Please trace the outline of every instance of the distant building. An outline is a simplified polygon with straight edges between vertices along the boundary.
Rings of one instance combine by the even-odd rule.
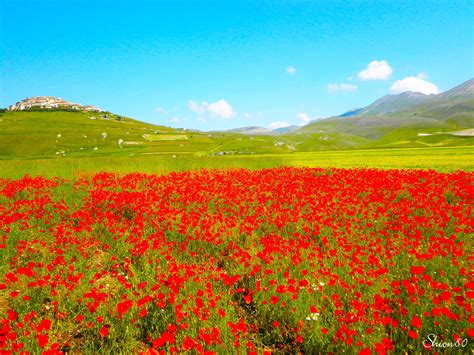
[[[98,112],[102,112],[103,110],[99,108],[89,105],[83,107],[83,110],[87,111]]]
[[[36,97],[27,98],[18,102],[13,105],[9,106],[8,111],[17,111],[28,110],[33,108],[46,109],[57,109],[59,108],[75,110],[82,110],[96,112],[102,112],[101,109],[90,105],[84,106],[80,104],[68,102],[60,98],[49,96],[40,96]]]

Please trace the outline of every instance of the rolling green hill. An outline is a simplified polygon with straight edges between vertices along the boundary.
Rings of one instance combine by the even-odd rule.
[[[271,154],[333,150],[379,148],[398,148],[474,146],[474,79],[441,94],[428,96],[414,93],[387,96],[364,108],[355,110],[340,116],[315,121],[294,131],[290,130],[271,131],[267,134],[259,128],[250,127],[223,132],[211,132],[191,131],[149,124],[107,112],[73,111],[69,110],[10,111],[0,112],[0,159],[56,158],[82,156],[128,156],[167,155],[173,157],[180,155],[209,156]]]
[[[143,142],[143,134],[158,130],[168,133],[173,131],[169,128],[155,126],[108,113],[56,111],[12,111],[0,114],[0,157],[4,158],[8,157],[14,158],[96,154],[96,155],[109,154],[118,154],[122,150],[133,151],[137,149],[133,142]],[[123,141],[119,145],[119,140]]]
[[[181,154],[204,155],[221,155],[279,153],[292,151],[287,145],[293,142],[283,137],[265,136],[253,136],[228,132],[199,132],[177,129],[149,124],[109,113],[100,113],[80,111],[44,111],[9,111],[0,113],[0,159],[47,158],[57,158],[67,156],[93,156],[108,155],[125,156],[148,155],[169,155],[173,156]]]

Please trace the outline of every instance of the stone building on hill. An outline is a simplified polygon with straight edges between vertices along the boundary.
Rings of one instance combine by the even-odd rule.
[[[100,112],[104,111],[99,108],[89,105],[85,106],[80,104],[73,103],[63,100],[63,99],[50,96],[39,96],[35,97],[27,98],[16,103],[8,108],[9,111],[20,111],[34,109],[61,109],[82,110],[96,112]]]

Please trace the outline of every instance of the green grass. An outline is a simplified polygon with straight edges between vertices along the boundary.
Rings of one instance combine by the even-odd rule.
[[[441,147],[419,148],[385,149],[375,149],[315,152],[293,154],[287,157],[283,157],[284,164],[295,166],[323,167],[358,168],[362,167],[386,169],[431,169],[443,172],[448,172],[457,170],[474,171],[474,147],[468,146],[460,146],[458,147]]]
[[[229,168],[239,168],[258,169],[282,166],[291,166],[356,168],[361,167],[388,169],[403,169],[407,168],[420,169],[432,169],[444,172],[459,170],[474,171],[474,147],[433,147],[429,148],[353,150],[337,151],[303,152],[279,154],[241,155],[214,156],[176,153],[174,157],[168,154],[155,155],[119,156],[71,157],[58,157],[47,159],[0,160],[0,177],[7,178],[19,178],[27,174],[34,176],[41,175],[48,177],[58,176],[68,178],[104,171],[116,172],[122,174],[134,172],[153,173],[160,173],[198,169]]]
[[[273,136],[249,135],[227,132],[195,132],[148,124],[127,118],[118,120],[118,116],[108,113],[108,119],[102,119],[102,114],[87,112],[70,112],[58,111],[46,112],[22,111],[0,113],[0,159],[54,158],[59,156],[76,157],[120,156],[124,157],[137,156],[190,154],[199,156],[220,155],[236,155],[279,154],[301,152],[385,148],[409,148],[463,146],[474,146],[474,137],[456,137],[450,132],[471,127],[472,125],[461,126],[439,122],[435,120],[386,118],[372,117],[337,119],[323,121],[302,128],[299,132]],[[430,136],[418,136],[419,132],[434,134]]]
[[[402,168],[436,169],[440,171],[465,170],[474,170],[474,137],[457,137],[445,132],[438,126],[426,127],[403,126],[388,128],[372,127],[372,137],[359,135],[361,129],[369,130],[347,119],[346,131],[341,131],[341,122],[322,122],[314,132],[273,136],[245,135],[226,132],[195,132],[148,124],[127,118],[118,120],[116,115],[108,113],[108,119],[102,119],[101,114],[86,112],[67,112],[59,111],[45,112],[23,111],[0,113],[0,177],[17,178],[27,174],[34,175],[72,177],[82,174],[91,174],[101,171],[158,173],[205,168],[242,168],[257,169],[281,166]],[[430,133],[430,136],[418,136],[418,133]],[[375,122],[375,118],[367,118]]]
[[[22,112],[6,112],[0,116],[0,158],[47,157],[55,156],[59,152],[63,152],[67,155],[123,154],[123,150],[127,151],[141,149],[136,146],[128,146],[122,150],[118,144],[118,140],[144,142],[143,133],[152,133],[157,129],[169,131],[172,129],[147,124],[127,118],[121,121],[116,120],[117,116],[110,114],[108,119],[101,119],[101,114],[86,112],[66,112],[62,111],[44,112],[26,111]],[[107,133],[104,139],[103,133]]]
[[[127,118],[119,121],[116,115],[108,114],[109,118],[105,120],[101,118],[101,114],[86,112],[73,112],[55,111],[49,112],[27,111],[0,113],[0,159],[51,158],[58,156],[75,157],[96,156],[123,156],[161,154],[187,154],[208,155],[223,152],[231,154],[283,153],[292,150],[287,146],[292,144],[293,140],[281,137],[259,136],[247,136],[240,134],[224,132],[199,132],[187,131],[149,124]],[[282,146],[275,145],[277,141],[282,141],[286,144]]]
[[[183,141],[189,140],[188,139],[187,135],[179,134],[144,134],[143,137],[146,140],[151,142],[156,141],[174,141],[178,140]]]

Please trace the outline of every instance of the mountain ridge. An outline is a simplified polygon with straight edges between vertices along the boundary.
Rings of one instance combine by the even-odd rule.
[[[385,95],[367,106],[361,108],[350,110],[336,117],[371,116],[389,114],[399,111],[407,110],[422,103],[433,102],[437,100],[462,99],[474,99],[474,79],[470,79],[446,91],[436,94],[426,95],[422,93],[410,91],[403,92],[395,95]]]
[[[462,133],[474,128],[474,80],[471,79],[451,89],[436,95],[424,95],[420,93],[405,92],[397,95],[387,95],[360,109],[352,110],[353,115],[345,113],[339,116],[330,117],[308,124],[294,132],[304,137],[330,136],[334,139],[348,137],[367,139],[366,143],[358,144],[359,148],[368,147],[410,147],[439,146],[455,144],[473,144],[472,137],[469,133]]]

